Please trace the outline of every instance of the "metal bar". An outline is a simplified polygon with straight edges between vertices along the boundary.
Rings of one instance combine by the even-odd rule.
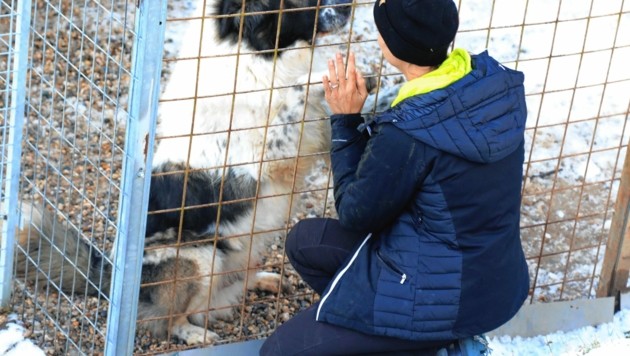
[[[0,250],[0,303],[2,307],[8,306],[11,297],[14,247],[15,229],[18,224],[19,215],[17,211],[19,181],[20,171],[26,87],[26,80],[28,57],[28,48],[31,18],[31,0],[23,0],[17,2],[15,48],[12,65],[9,56],[9,68],[13,66],[15,70],[11,82],[11,108],[8,120],[9,136],[6,148],[7,156],[10,161],[6,168],[5,185],[5,196],[1,205],[4,210],[0,212],[3,216],[7,217],[6,224],[2,224],[2,236]]]
[[[150,180],[150,174],[156,123],[163,52],[163,47],[167,8],[165,0],[157,1],[140,1],[136,16],[135,30],[136,36],[133,50],[129,116],[125,140],[126,144],[118,219],[119,228],[114,247],[115,253],[105,351],[105,355],[130,355],[133,351],[142,263]]]

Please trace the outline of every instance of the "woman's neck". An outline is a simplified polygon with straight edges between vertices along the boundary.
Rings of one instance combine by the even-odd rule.
[[[402,68],[398,68],[405,77],[408,82],[412,80],[420,77],[436,69],[436,67],[432,66],[420,66],[409,63],[405,63],[405,64]]]

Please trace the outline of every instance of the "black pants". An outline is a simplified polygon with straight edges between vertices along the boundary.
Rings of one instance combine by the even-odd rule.
[[[298,314],[278,328],[265,342],[260,351],[260,355],[315,355],[319,356],[336,355],[434,355],[438,349],[450,342],[422,342],[370,335],[325,323],[316,321],[315,316],[319,302]],[[288,234],[286,244],[286,253],[292,265],[300,275],[320,296],[337,271],[351,254],[366,237],[367,235],[345,230],[341,227],[337,220],[316,218],[300,221]]]

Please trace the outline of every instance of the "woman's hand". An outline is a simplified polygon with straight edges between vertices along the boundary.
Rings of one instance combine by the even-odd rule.
[[[324,75],[322,79],[325,93],[325,98],[333,113],[334,114],[351,114],[360,113],[368,94],[365,80],[355,67],[355,58],[353,53],[349,54],[347,70],[344,74],[344,67],[342,55],[337,52],[336,61],[331,58],[328,62],[329,76]]]

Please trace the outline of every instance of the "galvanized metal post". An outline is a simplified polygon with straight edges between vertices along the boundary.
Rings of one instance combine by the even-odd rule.
[[[11,161],[6,162],[6,173],[1,182],[4,186],[5,195],[0,204],[0,216],[7,221],[2,224],[0,254],[0,304],[3,308],[9,304],[12,290],[12,280],[15,230],[20,217],[17,211],[19,182],[23,133],[27,67],[28,59],[28,48],[31,18],[31,0],[26,0],[17,1],[17,6],[15,14],[15,29],[14,34],[15,38],[13,50],[9,49],[8,58],[8,71],[14,73],[10,83],[10,113],[5,124],[9,135],[6,144],[6,158]],[[6,79],[10,80],[10,74]]]
[[[132,82],[130,92],[131,97],[125,143],[125,152],[118,222],[119,229],[114,248],[115,253],[105,350],[105,354],[113,356],[132,354],[134,342],[137,311],[148,203],[151,165],[158,104],[167,8],[165,0],[141,0],[138,5],[135,29],[136,36],[133,50],[132,67]]]

